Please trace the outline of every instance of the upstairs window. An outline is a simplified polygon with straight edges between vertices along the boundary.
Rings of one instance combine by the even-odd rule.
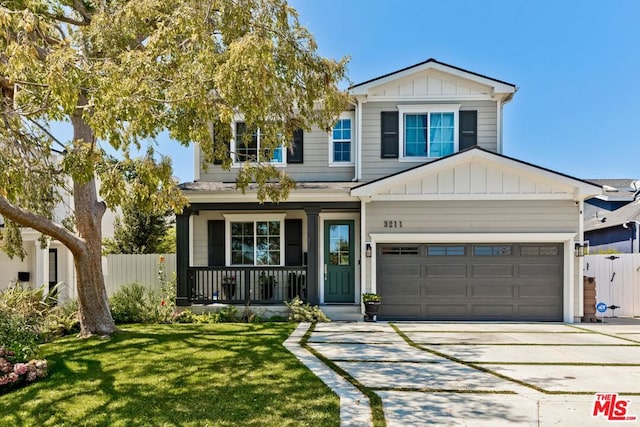
[[[265,154],[264,150],[261,150],[260,144],[261,136],[260,129],[250,132],[248,131],[245,123],[237,121],[234,141],[236,146],[231,148],[235,153],[235,163],[242,163],[246,161],[255,162],[268,162],[280,164],[284,163],[284,147],[280,146],[270,150],[266,154],[266,158],[262,158]]]
[[[458,150],[458,112],[459,106],[444,105],[420,106],[407,106],[399,105],[400,130],[401,158],[410,160],[430,158],[438,158],[452,154]]]
[[[353,155],[352,151],[353,147],[353,132],[352,128],[353,120],[351,116],[343,115],[335,124],[330,133],[329,143],[330,147],[329,160],[329,164],[334,166],[347,165],[353,165]]]

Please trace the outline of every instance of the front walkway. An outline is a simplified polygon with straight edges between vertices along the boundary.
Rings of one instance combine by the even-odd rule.
[[[381,397],[387,426],[432,425],[495,426],[504,425],[542,426],[555,425],[611,425],[600,409],[598,417],[593,417],[595,393],[620,393],[619,399],[626,400],[626,417],[640,416],[640,322],[625,324],[465,323],[339,323],[317,324],[306,341],[307,351],[297,344],[309,326],[301,324],[296,337],[290,337],[289,345],[311,358],[314,371],[336,373],[310,354],[309,349],[334,364],[366,392],[372,392]],[[362,393],[357,399],[358,417],[349,417],[354,393],[361,393],[346,380],[337,386],[335,381],[329,385],[341,396],[342,425],[371,425],[364,410],[368,400]],[[633,425],[640,422],[639,418],[622,424]]]

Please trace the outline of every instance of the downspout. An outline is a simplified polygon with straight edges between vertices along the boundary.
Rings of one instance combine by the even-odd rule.
[[[497,130],[497,152],[498,154],[502,154],[502,144],[503,146],[502,139],[502,111],[503,107],[502,100],[499,99],[497,102],[497,119],[498,123]]]

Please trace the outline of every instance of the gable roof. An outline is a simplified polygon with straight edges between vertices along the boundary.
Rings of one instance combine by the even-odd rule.
[[[480,82],[489,86],[493,86],[497,88],[496,92],[511,93],[515,93],[517,89],[516,85],[511,83],[448,64],[437,60],[433,58],[430,58],[425,61],[385,74],[351,86],[347,89],[354,94],[365,93],[371,87],[380,85],[392,80],[404,77],[407,75],[416,73],[431,68],[437,69]]]
[[[452,170],[472,163],[483,164],[492,169],[502,168],[513,176],[527,180],[527,187],[536,186],[536,181],[546,188],[542,191],[527,189],[522,194],[557,194],[564,193],[563,197],[577,200],[602,194],[602,187],[596,184],[539,166],[474,146],[470,148],[403,171],[362,184],[352,189],[351,194],[355,196],[373,196],[387,192],[392,192],[400,186],[416,182],[424,177]],[[485,195],[489,197],[496,197],[501,191],[478,188],[478,192],[467,190],[468,194]],[[507,191],[503,189],[501,194],[512,195],[515,191]]]

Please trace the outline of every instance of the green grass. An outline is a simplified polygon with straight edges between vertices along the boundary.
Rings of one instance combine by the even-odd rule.
[[[294,324],[267,324],[143,325],[124,325],[119,333],[106,340],[95,338],[84,340],[70,337],[42,346],[42,354],[50,363],[49,376],[29,386],[0,396],[0,426],[9,426],[306,426],[339,426],[339,399],[330,390],[281,345],[294,328]]]

